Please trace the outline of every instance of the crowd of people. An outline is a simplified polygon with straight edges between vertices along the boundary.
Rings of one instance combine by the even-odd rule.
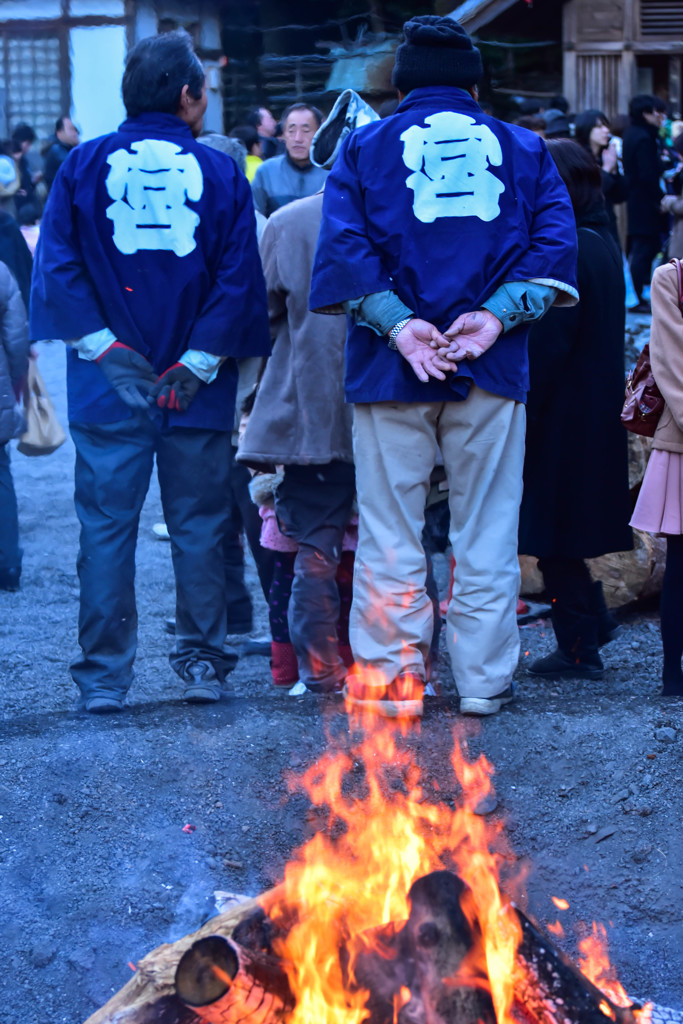
[[[632,98],[627,115],[619,115],[611,123],[602,111],[593,108],[570,116],[566,99],[561,96],[554,97],[549,109],[543,110],[537,101],[525,101],[526,112],[515,122],[537,132],[545,139],[572,138],[594,157],[601,171],[602,189],[613,235],[628,258],[625,269],[633,289],[633,299],[628,308],[638,312],[651,312],[647,296],[654,262],[664,254],[678,258],[683,252],[683,204],[680,199],[683,188],[683,122],[677,112],[658,96],[641,94]]]
[[[632,547],[626,435],[618,419],[624,392],[625,308],[648,311],[652,265],[675,252],[683,216],[683,140],[661,99],[636,95],[620,137],[599,109],[572,114],[561,96],[545,110],[530,102],[513,124],[497,118],[477,101],[482,56],[453,19],[425,15],[406,22],[392,77],[398,100],[379,112],[347,89],[326,117],[309,102],[293,103],[278,120],[262,106],[225,136],[202,131],[206,94],[202,67],[182,31],[140,41],[128,55],[121,89],[128,117],[116,132],[82,144],[70,119],[59,119],[41,171],[31,171],[26,155],[36,139],[29,126],[18,126],[6,151],[21,186],[3,199],[14,233],[2,250],[0,378],[0,589],[18,588],[22,563],[7,445],[19,428],[16,402],[28,364],[28,338],[66,341],[70,431],[76,448],[75,499],[80,526],[80,654],[70,668],[87,713],[120,712],[132,683],[136,650],[135,549],[139,517],[155,461],[177,588],[172,662],[188,702],[217,702],[238,656],[225,635],[251,633],[254,613],[244,577],[244,538],[250,546],[269,611],[272,683],[293,693],[344,693],[348,705],[390,717],[419,716],[438,683],[441,610],[430,555],[449,546],[454,558],[444,637],[463,714],[492,715],[514,699],[518,652],[519,553],[537,556],[550,605],[557,650],[529,666],[530,674],[550,678],[603,675],[600,651],[619,631],[585,559]],[[651,338],[669,407],[668,431],[659,435],[633,525],[668,535],[670,553],[662,612],[665,695],[683,695],[683,575],[679,542],[683,532],[683,408],[680,391],[683,318],[672,307],[672,271],[662,266],[651,291],[657,329]],[[41,218],[27,328],[28,265],[14,214],[23,225]]]
[[[39,222],[47,195],[59,168],[70,152],[80,141],[79,131],[70,118],[65,116],[56,120],[54,134],[41,146],[39,154],[35,151],[36,134],[32,126],[25,123],[18,124],[14,129],[10,139],[0,144],[0,204],[5,211],[11,213],[20,225],[33,225]]]

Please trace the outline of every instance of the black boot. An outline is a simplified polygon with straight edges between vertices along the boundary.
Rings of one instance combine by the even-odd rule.
[[[527,669],[530,675],[554,678],[581,678],[600,679],[604,672],[604,666],[598,651],[598,627],[596,619],[591,616],[573,614],[558,608],[557,603],[552,608],[553,626],[558,644],[558,648],[550,654],[533,662]]]
[[[681,611],[683,600],[683,535],[674,535],[667,538],[667,557],[661,596],[661,631],[663,650],[662,696],[683,696],[683,618]]]
[[[598,664],[592,664],[590,660],[574,658],[564,653],[561,649],[557,648],[554,652],[533,662],[527,669],[529,675],[550,678],[580,678],[599,679],[604,675],[604,667],[599,656],[596,651],[595,659]]]
[[[21,568],[11,568],[9,569],[0,569],[0,590],[14,592],[19,590],[20,584]]]
[[[593,581],[591,591],[591,597],[594,615],[597,621],[598,635],[598,647],[601,647],[617,638],[621,631],[621,627],[616,618],[608,608],[605,601],[602,583],[598,581]]]

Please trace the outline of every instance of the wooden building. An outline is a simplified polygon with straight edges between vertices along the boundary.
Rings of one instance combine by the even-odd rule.
[[[683,109],[682,76],[683,48],[683,0],[534,0],[533,8],[523,0],[466,0],[451,12],[471,33],[497,37],[503,45],[515,30],[532,37],[534,13],[545,7],[561,16],[562,77],[557,82],[575,112],[592,107],[602,109],[610,116],[627,111],[629,99],[637,93],[653,93],[670,103],[677,114]],[[520,80],[520,93],[525,91]]]
[[[569,0],[564,7],[563,41],[564,53],[563,68],[565,93],[573,109],[578,110],[594,107],[604,109],[608,116],[626,111],[630,97],[638,93],[652,93],[667,101],[680,115],[683,99],[681,88],[681,67],[683,59],[683,0]]]
[[[0,137],[6,137],[19,122],[30,123],[41,140],[52,135],[57,117],[70,115],[86,139],[114,130],[125,115],[120,90],[126,51],[139,39],[180,26],[189,30],[206,70],[209,102],[206,125],[222,131],[220,8],[219,0],[0,0]]]

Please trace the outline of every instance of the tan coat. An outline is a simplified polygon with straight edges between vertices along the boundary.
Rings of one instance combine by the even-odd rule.
[[[680,304],[677,268],[672,264],[668,263],[656,269],[651,284],[652,325],[650,341],[650,355],[655,380],[667,403],[656,430],[653,441],[654,448],[683,454],[683,315]]]
[[[683,258],[683,196],[666,195],[662,200],[661,207],[663,211],[672,215],[673,219],[673,224],[668,246],[668,255],[673,258]]]
[[[344,348],[346,336],[346,317],[311,313],[308,308],[312,269],[322,213],[322,192],[283,207],[271,216],[264,231],[260,246],[267,288],[273,346],[238,453],[238,461],[254,466],[274,464],[291,465],[323,464],[336,460],[353,463],[351,434],[352,408],[344,404]]]

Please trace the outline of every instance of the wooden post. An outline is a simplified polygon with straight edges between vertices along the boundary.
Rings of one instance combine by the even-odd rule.
[[[577,0],[569,0],[564,6],[562,13],[563,25],[562,35],[563,39],[563,92],[568,101],[570,111],[574,112],[579,109],[578,105],[577,56],[576,52],[577,38]]]
[[[619,113],[627,113],[629,102],[636,91],[636,58],[633,49],[624,49],[621,56],[621,62],[619,84]]]

